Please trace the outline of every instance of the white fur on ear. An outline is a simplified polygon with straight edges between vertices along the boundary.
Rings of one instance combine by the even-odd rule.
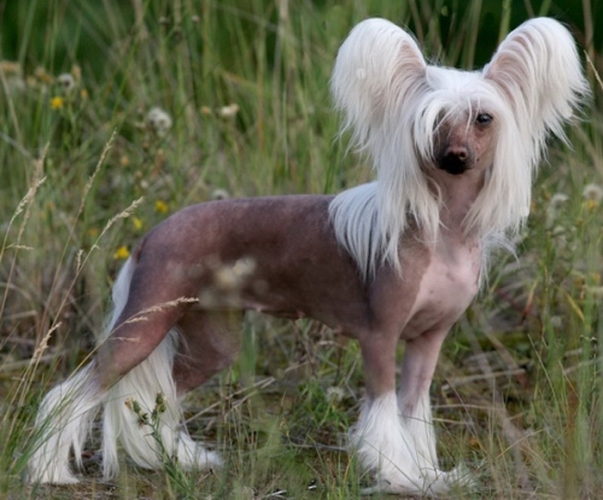
[[[368,19],[356,26],[342,45],[338,53],[331,82],[331,88],[336,107],[343,112],[342,132],[351,128],[353,144],[369,152],[379,179],[379,183],[341,193],[330,206],[330,213],[338,239],[356,260],[364,277],[371,277],[377,267],[385,261],[400,271],[398,247],[401,235],[407,224],[407,215],[415,218],[417,224],[431,237],[437,233],[439,225],[438,204],[432,195],[419,166],[411,130],[423,96],[429,91],[425,76],[427,66],[419,48],[412,36],[396,25],[383,19]]]
[[[493,234],[512,236],[521,226],[529,214],[531,199],[531,186],[533,176],[545,147],[547,135],[551,133],[566,141],[562,125],[570,119],[582,100],[590,94],[590,89],[584,77],[574,41],[568,30],[561,23],[549,18],[536,18],[524,23],[509,34],[501,44],[490,62],[481,72],[485,83],[498,93],[496,118],[499,128],[499,134],[494,164],[487,182],[467,216],[467,227],[479,227],[484,235],[490,227]]]
[[[531,137],[534,147],[531,160],[536,164],[542,150],[547,133],[551,132],[565,140],[562,124],[572,117],[573,112],[583,98],[591,93],[584,77],[576,47],[570,32],[559,22],[550,18],[535,18],[524,23],[509,34],[499,47],[490,64],[483,69],[484,76],[498,87],[513,109],[522,133]]]
[[[339,49],[331,81],[331,86],[336,108],[344,112],[343,130],[352,128],[354,141],[359,147],[370,146],[371,140],[375,140],[384,124],[386,112],[393,107],[399,109],[400,103],[395,100],[406,97],[409,88],[421,82],[424,78],[426,64],[419,48],[412,36],[396,25],[384,19],[375,18],[363,21],[355,27]]]

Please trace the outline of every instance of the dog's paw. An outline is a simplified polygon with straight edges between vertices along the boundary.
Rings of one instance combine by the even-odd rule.
[[[447,477],[446,480],[451,487],[458,487],[473,490],[477,489],[478,484],[475,472],[471,470],[465,465],[461,464],[456,467],[452,470],[446,473]]]
[[[412,495],[430,497],[436,497],[449,491],[450,489],[459,487],[464,488],[475,489],[477,485],[474,474],[469,469],[464,466],[459,466],[448,473],[438,470],[430,471],[415,479],[401,473],[399,477],[387,479],[380,479],[372,486],[361,489],[360,493],[364,496],[376,494],[387,494]]]
[[[211,451],[205,451],[204,456],[205,460],[205,464],[203,468],[207,468],[214,469],[223,468],[224,462],[219,453]]]

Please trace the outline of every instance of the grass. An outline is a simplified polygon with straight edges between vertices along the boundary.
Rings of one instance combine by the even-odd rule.
[[[335,192],[371,178],[370,169],[336,140],[337,122],[328,94],[328,80],[337,48],[353,24],[370,14],[410,25],[433,58],[466,68],[485,64],[501,36],[531,14],[562,15],[591,41],[584,46],[594,64],[589,71],[597,95],[601,96],[601,34],[594,13],[577,11],[575,5],[503,1],[496,9],[481,2],[412,1],[268,2],[165,0],[96,3],[83,0],[34,1],[29,4],[1,3],[0,140],[0,442],[0,495],[12,498],[329,498],[355,498],[363,482],[352,458],[342,451],[345,431],[355,420],[363,390],[358,347],[313,322],[290,322],[249,315],[243,325],[243,353],[234,367],[186,400],[190,432],[226,451],[226,468],[218,474],[185,474],[167,458],[164,472],[151,473],[126,466],[114,485],[101,483],[94,459],[84,485],[66,488],[23,488],[22,478],[36,405],[46,390],[85,360],[92,347],[92,335],[103,323],[112,278],[133,244],[152,226],[178,207],[220,195],[243,196],[306,192]],[[554,143],[535,187],[532,217],[518,245],[518,259],[503,254],[493,267],[487,287],[447,339],[432,390],[442,462],[446,468],[462,462],[477,473],[477,490],[451,493],[459,498],[595,498],[603,495],[603,384],[599,346],[603,338],[602,230],[603,143],[601,109],[596,100],[585,111],[585,121],[568,131],[574,149]],[[147,120],[154,106],[166,111],[172,126]]]

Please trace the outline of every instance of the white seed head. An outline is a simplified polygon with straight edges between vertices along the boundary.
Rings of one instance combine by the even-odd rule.
[[[67,92],[69,92],[75,88],[75,80],[73,76],[69,73],[63,73],[57,77],[57,81],[62,88]]]
[[[235,117],[239,110],[240,109],[238,105],[233,103],[227,106],[225,106],[219,109],[219,115],[224,118],[230,118]]]
[[[149,112],[147,116],[147,120],[156,133],[161,137],[165,136],[169,130],[172,126],[172,119],[169,114],[162,109],[158,107],[153,107]]]
[[[583,197],[587,200],[591,201],[600,202],[603,198],[603,188],[596,184],[591,183],[585,186],[583,190]]]
[[[220,189],[215,189],[212,193],[211,198],[215,200],[222,200],[230,198],[230,197],[229,193],[224,189],[222,189],[218,188]]]

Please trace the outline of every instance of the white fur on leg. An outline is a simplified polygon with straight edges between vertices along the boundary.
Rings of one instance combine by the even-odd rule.
[[[181,465],[187,469],[198,469],[220,465],[221,461],[216,453],[209,452],[200,444],[192,441],[185,428],[180,425],[181,416],[174,379],[172,374],[173,362],[177,350],[178,334],[177,330],[172,330],[150,356],[129,372],[117,383],[110,390],[105,402],[103,421],[103,472],[106,479],[115,477],[119,470],[117,442],[121,443],[127,454],[141,467],[154,469],[162,467],[161,451],[157,439],[153,437],[151,427],[145,424],[141,425],[137,414],[133,411],[131,402],[136,401],[140,408],[140,412],[150,416],[155,408],[158,394],[162,395],[166,410],[159,416],[158,432],[165,452],[171,457],[176,457]],[[126,261],[115,282],[112,293],[114,308],[110,321],[99,341],[104,340],[115,328],[120,315],[128,299],[130,284],[135,267],[135,261],[131,258]]]
[[[73,449],[77,465],[81,467],[81,453],[90,429],[93,418],[105,395],[97,386],[93,377],[93,365],[88,365],[61,384],[51,390],[42,401],[36,421],[36,427],[39,431],[39,444],[29,459],[28,470],[30,481],[57,484],[71,484],[79,482],[71,471],[69,465],[70,451]]]
[[[417,400],[413,407],[407,404],[404,398],[398,397],[398,406],[403,425],[414,439],[416,452],[422,463],[427,464],[426,467],[434,470],[438,470],[438,462],[436,448],[436,442],[429,395],[426,390]]]
[[[140,424],[140,417],[133,411],[131,402],[135,401],[140,406],[140,412],[148,414],[149,419],[156,405],[157,395],[161,394],[165,403],[165,411],[159,415],[159,435],[166,454],[171,457],[177,457],[179,464],[186,469],[200,469],[213,466],[219,466],[221,462],[217,454],[206,450],[202,445],[193,441],[188,434],[185,428],[180,425],[181,417],[174,380],[172,374],[173,360],[176,352],[177,332],[172,330],[163,341],[148,358],[128,373],[110,390],[105,407],[103,426],[103,442],[104,474],[106,478],[115,477],[119,469],[117,454],[117,439],[137,465],[146,468],[154,469],[162,467],[162,452],[149,424]]]
[[[427,488],[425,492],[429,493],[438,494],[447,489],[452,485],[468,487],[475,487],[474,478],[470,471],[462,464],[447,472],[439,471],[436,446],[435,430],[433,424],[431,406],[428,391],[424,391],[419,397],[414,407],[410,407],[403,396],[398,398],[398,403],[403,424],[411,435],[415,437],[417,455],[425,460],[427,464],[431,464],[432,468],[422,469],[432,475],[431,479],[426,479]],[[443,484],[443,489],[438,489],[441,484]]]
[[[105,400],[107,392],[100,389],[93,373],[94,365],[90,364],[51,390],[44,398],[40,406],[36,420],[37,438],[36,447],[28,463],[28,475],[31,482],[58,484],[71,484],[79,482],[71,471],[69,465],[70,452],[73,449],[77,465],[81,466],[81,452],[97,409]],[[127,300],[129,285],[135,264],[130,258],[122,268],[116,281],[113,292],[114,310],[108,326],[101,334],[99,340],[105,339],[110,333]]]
[[[448,474],[438,469],[435,447],[435,439],[432,426],[428,399],[417,406],[412,417],[400,415],[396,394],[392,391],[365,403],[358,422],[352,430],[350,437],[351,444],[356,450],[363,468],[376,472],[377,485],[364,491],[366,493],[384,492],[423,495],[438,495],[448,490],[452,479]]]

